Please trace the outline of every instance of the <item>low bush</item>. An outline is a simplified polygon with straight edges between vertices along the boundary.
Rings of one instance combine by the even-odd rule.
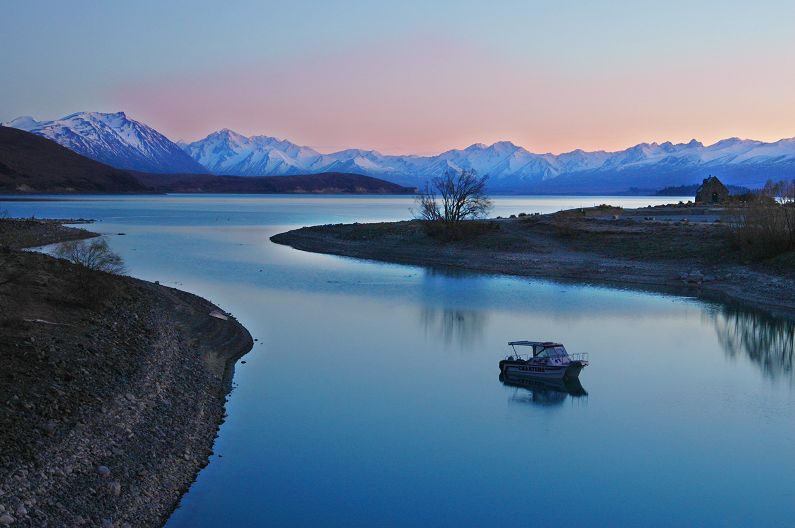
[[[578,233],[578,231],[573,220],[567,217],[562,217],[554,223],[555,234],[560,238],[571,238],[575,237]]]
[[[499,223],[491,221],[485,221],[471,220],[455,222],[446,222],[438,220],[436,221],[427,221],[423,222],[423,229],[427,235],[438,240],[447,241],[462,241],[499,230]]]
[[[76,285],[79,294],[87,304],[96,304],[109,297],[113,290],[113,283],[106,274],[123,274],[126,270],[122,258],[111,250],[105,240],[100,238],[96,238],[89,241],[82,240],[65,242],[60,245],[55,252],[55,256],[67,260],[76,265],[75,271]]]
[[[791,182],[770,182],[752,199],[746,201],[744,205],[733,208],[730,213],[729,227],[727,231],[730,244],[736,249],[740,250],[746,257],[754,259],[766,259],[780,255],[795,249],[795,179]]]

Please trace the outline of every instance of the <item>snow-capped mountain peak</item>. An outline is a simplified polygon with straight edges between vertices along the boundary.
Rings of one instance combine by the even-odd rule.
[[[484,150],[488,148],[488,146],[482,143],[476,143],[471,145],[465,149],[463,150],[471,152],[474,151]]]
[[[1,124],[4,126],[15,128],[26,131],[30,131],[35,128],[39,126],[40,122],[36,121],[33,117],[29,116],[21,116],[8,122]]]
[[[157,131],[137,121],[128,118],[124,112],[109,113],[89,112],[78,112],[53,121],[37,121],[30,117],[18,118],[4,125],[25,130],[54,141],[84,156],[119,168],[150,172],[199,173],[207,171],[183,152],[179,147]]]
[[[248,137],[228,129],[223,129],[210,134],[205,138],[182,146],[183,150],[194,159],[213,173],[250,176],[299,174],[317,172],[316,167],[323,155],[313,149],[297,145],[288,141],[268,136],[254,136]]]

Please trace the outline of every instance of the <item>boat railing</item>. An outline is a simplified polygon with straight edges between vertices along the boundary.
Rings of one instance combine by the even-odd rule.
[[[581,353],[577,353],[569,354],[569,356],[571,360],[588,362],[589,360],[589,353],[587,352],[583,352]]]

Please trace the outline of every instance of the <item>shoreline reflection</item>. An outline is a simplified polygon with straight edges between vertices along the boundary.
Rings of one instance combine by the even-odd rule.
[[[482,334],[488,318],[486,312],[470,310],[439,308],[424,306],[421,310],[420,316],[425,330],[426,335],[431,334],[438,336],[447,346],[456,345],[462,347],[471,348],[482,341]]]
[[[791,385],[795,380],[793,373],[793,351],[795,347],[795,322],[760,312],[745,311],[736,306],[724,305],[718,310],[709,312],[709,316],[715,326],[718,342],[727,357],[734,359],[741,357],[746,357],[763,371],[765,376],[775,380],[786,379]]]

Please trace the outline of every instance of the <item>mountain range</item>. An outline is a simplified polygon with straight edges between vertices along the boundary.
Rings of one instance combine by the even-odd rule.
[[[728,184],[759,188],[768,179],[789,179],[795,177],[795,138],[770,143],[736,138],[726,139],[707,146],[695,140],[685,143],[642,143],[618,152],[576,150],[560,154],[536,154],[505,140],[491,145],[474,144],[464,149],[449,150],[435,156],[385,155],[373,150],[350,149],[328,154],[284,140],[266,136],[247,137],[225,128],[195,142],[176,144],[146,125],[130,119],[124,113],[106,114],[92,112],[74,114],[55,121],[37,121],[26,116],[4,124],[44,136],[88,157],[117,167],[147,172],[176,173],[208,173],[239,176],[290,175],[330,172],[353,173],[381,178],[404,186],[419,187],[430,178],[450,169],[473,169],[489,176],[489,187],[494,192],[533,193],[620,193],[657,190],[665,187],[694,184],[712,173]]]
[[[155,173],[119,169],[83,156],[51,140],[29,132],[0,125],[0,193],[23,194],[51,193],[58,194],[81,193],[119,194],[130,193],[210,193],[283,194],[287,193],[338,194],[413,194],[415,190],[366,175],[337,173],[319,173],[303,175],[248,177],[200,174]]]

